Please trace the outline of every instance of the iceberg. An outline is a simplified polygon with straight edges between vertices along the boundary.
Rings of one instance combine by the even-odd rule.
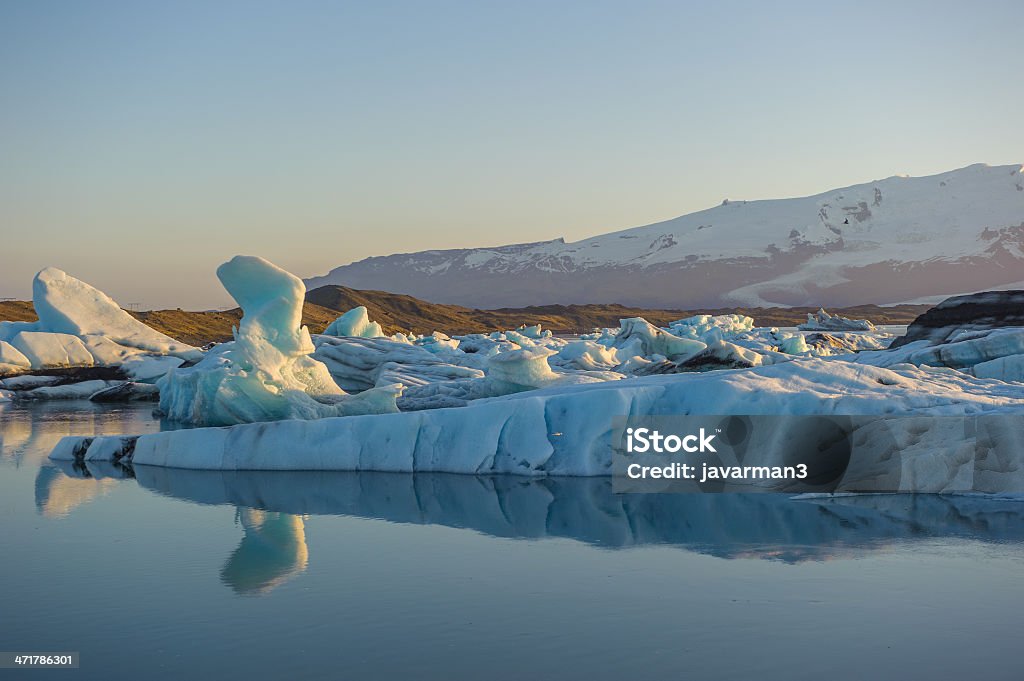
[[[123,310],[106,294],[56,268],[46,268],[37,274],[33,282],[33,304],[39,319],[39,329],[54,333],[63,333],[80,337],[101,336],[118,345],[158,354],[179,356],[186,359],[196,359],[197,350],[156,331],[137,320]]]
[[[886,350],[861,352],[849,359],[854,362],[886,367],[902,364],[911,364],[917,366],[946,367],[977,375],[978,377],[998,379],[1006,381],[1021,381],[1020,356],[1024,355],[1024,326],[981,330],[966,329],[952,335],[946,340],[933,344],[928,340],[918,340]]]
[[[86,367],[121,367],[127,376],[140,380],[154,380],[169,368],[202,358],[201,350],[175,340],[147,326],[124,311],[106,294],[56,268],[46,268],[37,274],[33,282],[33,302],[38,318],[36,322],[0,322],[0,375],[12,375],[29,371]],[[157,366],[161,368],[160,372],[151,371]],[[144,368],[137,376],[133,371]]]
[[[717,315],[706,315],[698,315],[672,322],[668,326],[670,331],[677,336],[690,338],[702,341],[704,336],[713,330],[718,330],[725,338],[752,331],[754,327],[754,321],[751,317],[737,314]]]
[[[705,349],[707,345],[702,341],[679,337],[653,325],[646,320],[638,317],[620,320],[620,332],[615,336],[611,345],[619,350],[619,356],[641,355],[646,356],[657,354],[669,359],[680,360],[688,359]]]
[[[453,363],[456,360],[465,360],[472,355],[461,357],[457,354],[439,356],[420,346],[388,338],[377,338],[314,336],[312,341],[316,347],[313,357],[326,365],[334,381],[343,389],[349,391],[361,391],[380,385],[400,383],[408,387],[418,386],[438,381],[474,378],[483,378],[484,372],[476,367]]]
[[[370,321],[367,310],[365,306],[358,306],[341,315],[326,328],[323,335],[341,337],[379,338],[385,336],[383,329],[379,323]]]
[[[160,409],[170,420],[200,425],[223,425],[294,418],[309,419],[352,414],[373,414],[397,411],[396,399],[403,388],[399,385],[380,386],[354,396],[349,395],[336,384],[325,364],[312,357],[314,346],[307,328],[300,325],[305,288],[300,279],[262,258],[250,256],[237,256],[217,269],[218,278],[243,310],[243,318],[234,332],[234,341],[219,347],[193,366],[172,370],[157,382],[160,392]]]
[[[1024,382],[1024,354],[1013,354],[1004,356],[976,364],[973,368],[974,374],[980,378],[992,378],[1005,381]]]
[[[816,313],[808,314],[807,322],[798,326],[798,330],[819,331],[874,331],[875,327],[869,320],[855,320],[837,315],[831,315],[822,308]]]
[[[606,476],[611,474],[613,423],[617,417],[642,415],[801,414],[935,416],[1020,415],[1022,386],[976,378],[955,370],[905,365],[889,369],[834,360],[809,358],[750,369],[645,377],[621,381],[562,386],[473,401],[464,407],[307,421],[294,420],[220,428],[182,430],[143,435],[132,442],[129,456],[133,464],[216,470],[328,470],[502,474],[534,476]],[[878,476],[888,481],[895,473],[903,491],[936,492],[968,491],[994,493],[1020,488],[1024,449],[1008,447],[997,465],[968,457],[951,467],[914,462],[912,453],[850,467],[858,490]],[[111,457],[109,443],[83,443],[80,438],[66,438],[53,450],[52,459],[91,458],[93,445]],[[915,433],[907,431],[908,442],[917,442]],[[924,441],[917,449],[926,450],[930,444]],[[968,475],[971,470],[983,471],[984,475]]]

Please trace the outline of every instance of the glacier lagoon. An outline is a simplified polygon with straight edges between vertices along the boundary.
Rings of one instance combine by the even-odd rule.
[[[613,495],[609,479],[340,472],[206,471],[134,466],[134,478],[110,464],[55,462],[46,458],[61,436],[155,432],[169,425],[152,418],[150,405],[108,405],[76,401],[0,405],[0,522],[3,550],[0,572],[4,593],[0,635],[7,648],[81,651],[80,679],[180,679],[196,673],[224,678],[390,678],[791,679],[1020,678],[1015,652],[1024,620],[1024,503],[967,496],[870,495],[822,500],[794,500],[782,495]]]

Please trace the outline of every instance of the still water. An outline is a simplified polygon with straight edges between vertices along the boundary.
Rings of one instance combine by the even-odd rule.
[[[613,495],[607,479],[534,480],[443,475],[193,472],[167,469],[57,466],[45,457],[62,435],[157,431],[150,405],[112,408],[83,403],[50,403],[24,408],[0,405],[0,651],[80,651],[79,670],[0,670],[0,678],[157,679],[830,679],[1022,679],[1019,657],[1024,614],[1024,503],[964,497],[880,496],[800,502],[776,495]]]

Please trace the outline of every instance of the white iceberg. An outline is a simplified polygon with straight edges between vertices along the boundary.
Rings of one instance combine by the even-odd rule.
[[[906,365],[893,370],[840,361],[809,358],[753,369],[660,376],[552,388],[475,401],[465,407],[378,415],[174,431],[140,436],[134,443],[133,463],[199,469],[223,469],[429,471],[454,473],[599,476],[611,473],[613,424],[616,417],[667,414],[805,414],[930,416],[945,415],[1020,414],[1022,386],[977,378],[949,369],[918,368]],[[934,466],[928,475],[897,457],[878,466],[910,467],[904,480],[917,486],[915,491],[950,491],[964,481],[963,471]],[[1001,491],[998,486],[1022,482],[993,470],[993,477],[977,481],[974,491]],[[71,439],[54,450],[54,458],[71,458],[81,443]],[[1019,471],[1024,470],[1024,461],[1010,462]]]
[[[147,326],[124,311],[106,294],[56,268],[46,268],[37,274],[33,282],[33,302],[38,318],[36,322],[0,322],[0,375],[16,374],[31,370],[83,367],[120,367],[130,376],[139,380],[150,380],[156,376],[134,376],[132,370],[143,366],[142,360],[160,357],[164,369],[182,364],[185,360],[197,360],[203,355],[198,349],[175,340]]]
[[[323,335],[341,337],[377,338],[385,336],[383,329],[379,323],[370,321],[367,310],[365,306],[358,306],[341,315],[326,328]]]
[[[431,352],[423,347],[388,338],[375,338],[314,336],[313,341],[316,347],[313,357],[326,365],[335,382],[345,390],[359,391],[391,383],[400,383],[410,387],[438,381],[477,378],[483,378],[484,372],[472,365],[478,363],[463,353],[440,355]],[[460,360],[464,364],[454,364],[454,360]]]
[[[708,346],[702,341],[679,337],[653,325],[646,320],[638,317],[621,320],[619,333],[615,336],[611,345],[619,350],[619,357],[632,355],[649,356],[656,354],[675,360],[683,360],[695,355]]]
[[[96,379],[58,385],[37,387],[17,394],[20,400],[62,400],[89,399],[98,393],[127,384],[123,381],[110,381]]]
[[[831,315],[822,308],[816,313],[808,313],[807,322],[798,326],[799,330],[820,331],[865,331],[870,332],[875,330],[874,324],[867,320],[856,320],[836,315]]]
[[[978,363],[973,368],[973,373],[980,378],[993,378],[1005,381],[1024,382],[1024,354],[1013,354]]]
[[[702,340],[704,336],[713,330],[717,330],[726,338],[751,331],[754,327],[754,319],[748,316],[735,314],[719,315],[709,315],[705,314],[690,317],[672,322],[668,325],[669,329],[673,334],[681,337]]]
[[[947,367],[973,373],[980,377],[1014,381],[1021,380],[1019,355],[1024,355],[1024,327],[1007,327],[981,330],[967,330],[951,335],[948,341],[933,345],[929,340],[914,341],[894,349],[862,352],[850,357],[850,361],[877,366],[892,366],[900,364],[911,364],[917,366]]]
[[[218,278],[243,310],[243,318],[234,333],[235,340],[210,353],[196,365],[171,371],[159,381],[161,410],[170,420],[201,425],[222,425],[293,418],[308,419],[351,414],[387,413],[397,411],[395,400],[402,386],[381,386],[351,397],[336,384],[326,366],[312,357],[314,347],[307,328],[300,325],[305,289],[300,279],[259,257],[237,256],[217,269]]]

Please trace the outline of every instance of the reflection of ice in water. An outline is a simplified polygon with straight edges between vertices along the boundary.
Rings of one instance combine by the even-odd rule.
[[[88,471],[68,471],[66,476],[46,458],[60,439],[69,435],[90,435],[130,432],[140,429],[146,432],[157,430],[160,422],[152,417],[152,405],[120,405],[113,407],[87,402],[76,401],[60,403],[31,403],[22,405],[0,404],[0,464],[18,468],[39,466],[35,476],[35,502],[38,512],[45,517],[54,518],[64,517],[81,505],[109,493],[123,472],[107,470],[110,466],[90,466]]]
[[[118,480],[110,478],[99,479],[70,477],[62,472],[59,468],[51,466],[42,466],[37,474],[35,484],[35,494],[36,506],[41,515],[50,518],[59,518],[67,516],[74,509],[91,500],[109,493],[117,484]]]
[[[494,536],[534,540],[550,537],[568,538],[607,548],[663,544],[725,558],[759,558],[793,563],[856,556],[888,550],[896,543],[954,536],[989,542],[1024,542],[1024,503],[963,496],[913,495],[873,495],[827,499],[793,500],[782,494],[689,494],[615,495],[607,478],[555,478],[543,479],[432,474],[223,471],[195,471],[136,465],[136,480],[143,487],[169,496],[203,504],[229,504],[238,508],[259,507],[282,514],[342,515],[386,520],[395,523],[426,524],[468,529]]]
[[[44,462],[60,439],[69,435],[86,436],[142,432],[148,433],[160,430],[161,422],[152,415],[153,405],[139,404],[109,406],[86,401],[56,402],[41,401],[16,405],[0,403],[0,462],[10,462],[16,466]]]
[[[235,520],[243,526],[245,534],[239,545],[228,559],[221,572],[221,580],[239,594],[257,595],[266,593],[304,571],[308,564],[308,554],[302,517],[283,513],[269,512],[248,508],[237,508]]]

